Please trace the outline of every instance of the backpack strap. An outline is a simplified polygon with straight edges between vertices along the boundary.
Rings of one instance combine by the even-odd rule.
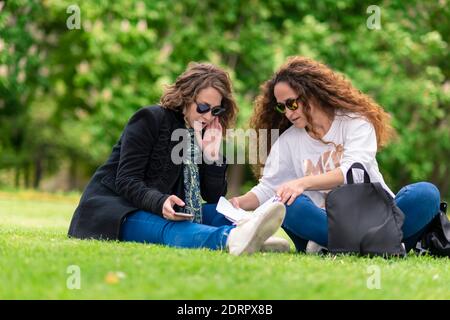
[[[348,170],[346,175],[347,179],[347,184],[354,184],[354,181],[352,169],[354,168],[363,170],[364,174],[364,183],[371,183],[370,178],[365,168],[361,163],[357,162],[355,163],[353,163],[351,167]]]
[[[448,206],[446,202],[441,202],[440,205],[440,211],[444,213],[445,215],[447,212],[447,208]]]
[[[440,211],[441,211],[439,215],[440,223],[442,230],[442,232],[447,241],[447,243],[450,243],[450,223],[449,219],[446,214],[447,208],[447,204],[446,202],[442,202],[440,205]]]

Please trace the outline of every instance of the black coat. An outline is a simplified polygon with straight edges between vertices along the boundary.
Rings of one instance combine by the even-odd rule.
[[[76,238],[113,239],[119,239],[121,222],[126,215],[138,210],[143,210],[162,216],[162,205],[170,195],[174,194],[184,200],[184,190],[183,165],[174,163],[171,159],[171,150],[185,138],[181,137],[175,141],[171,141],[172,132],[176,129],[184,127],[184,119],[182,113],[157,106],[152,106],[141,109],[132,116],[115,146],[107,162],[98,168],[83,193],[72,219],[69,230],[68,235]],[[226,164],[219,165],[203,163],[199,164],[200,184],[202,198],[209,203],[216,203],[221,195],[225,195],[227,187],[226,178]]]

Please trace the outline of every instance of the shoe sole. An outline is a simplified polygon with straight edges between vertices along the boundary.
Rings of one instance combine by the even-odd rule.
[[[255,228],[248,242],[243,248],[240,252],[236,253],[236,255],[247,254],[251,254],[260,250],[265,240],[266,240],[276,232],[280,228],[285,216],[285,212],[286,210],[284,205],[280,203],[274,203],[273,208],[269,208],[265,214],[261,214],[258,218],[262,221],[259,221],[258,225],[263,227]]]
[[[261,248],[261,252],[275,252],[279,253],[288,252],[290,251],[290,245],[287,241],[287,243],[279,243],[267,244],[264,242]]]

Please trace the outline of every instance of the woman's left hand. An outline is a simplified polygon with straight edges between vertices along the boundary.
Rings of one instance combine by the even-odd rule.
[[[215,117],[213,121],[208,125],[207,124],[205,132],[202,141],[202,148],[203,152],[207,159],[211,161],[215,161],[219,160],[219,155],[222,138],[222,127],[219,121],[219,117]]]
[[[302,179],[295,179],[297,180],[292,180],[281,185],[277,190],[277,196],[282,200],[279,200],[283,203],[287,203],[287,205],[291,205],[295,200],[298,196],[299,196],[305,191],[305,187],[303,183]]]

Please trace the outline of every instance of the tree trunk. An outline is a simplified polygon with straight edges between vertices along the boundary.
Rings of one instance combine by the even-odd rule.
[[[30,188],[30,163],[27,163],[24,168],[24,178],[25,188]]]
[[[68,184],[69,190],[73,190],[77,188],[78,187],[77,172],[77,163],[76,158],[72,157],[70,160],[69,169],[69,180]]]
[[[444,170],[444,173],[441,179],[440,188],[441,197],[442,199],[440,200],[444,200],[444,197],[450,197],[449,190],[450,189],[449,176],[450,171],[448,167]]]
[[[449,185],[450,186],[448,177],[449,175],[449,169],[446,165],[446,164],[439,163],[435,163],[433,169],[433,171],[431,177],[431,182],[435,184],[438,188],[440,192],[442,200],[446,197],[448,196],[449,189]]]
[[[35,171],[33,188],[36,189],[38,189],[42,178],[43,170],[42,161],[40,157],[36,159],[35,164]]]
[[[15,168],[15,187],[16,189],[20,187],[20,168],[21,167],[17,166]]]

